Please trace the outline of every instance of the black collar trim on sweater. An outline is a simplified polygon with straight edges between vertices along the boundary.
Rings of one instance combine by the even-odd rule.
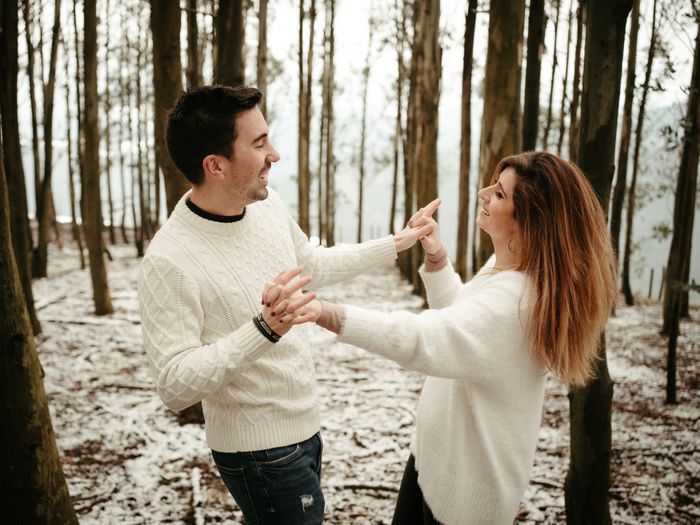
[[[187,207],[194,213],[200,217],[207,220],[223,223],[230,223],[237,222],[243,219],[245,215],[245,207],[242,213],[238,215],[228,216],[224,216],[211,213],[204,210],[199,207],[195,204],[188,198],[186,202]]]

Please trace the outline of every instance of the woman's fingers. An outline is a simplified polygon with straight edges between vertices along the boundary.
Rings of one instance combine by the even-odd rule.
[[[266,284],[262,296],[262,304],[268,306],[275,304],[278,300],[283,299],[295,292],[288,293],[285,288],[291,280],[300,275],[303,270],[299,267],[295,267],[281,272],[271,281]],[[311,277],[307,276],[299,280],[304,282],[301,287],[306,285],[311,281]]]

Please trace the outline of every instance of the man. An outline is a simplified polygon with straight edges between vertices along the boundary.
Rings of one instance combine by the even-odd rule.
[[[300,289],[309,284],[311,274],[314,288],[352,277],[372,267],[394,261],[397,252],[411,247],[425,231],[408,227],[398,234],[356,245],[332,248],[312,247],[278,195],[267,186],[270,167],[281,158],[269,139],[267,123],[257,106],[262,93],[251,87],[202,86],[182,95],[169,115],[167,138],[169,154],[192,185],[152,241],[143,260],[139,282],[139,296],[144,345],[159,394],[166,405],[177,412],[202,400],[207,442],[223,480],[249,523],[317,524],[323,521],[324,500],[320,485],[321,453],[319,410],[311,351],[304,328],[292,326],[305,320],[304,304],[313,295],[302,296]],[[277,276],[288,299],[285,311],[277,315],[260,302],[266,283]],[[302,267],[307,277],[295,279],[302,269],[280,274],[290,267]]]

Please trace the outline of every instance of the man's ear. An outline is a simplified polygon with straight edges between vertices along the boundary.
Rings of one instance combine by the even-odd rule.
[[[206,156],[202,161],[202,167],[205,179],[210,179],[219,180],[224,178],[223,168],[221,162],[221,158],[217,155],[212,154]]]

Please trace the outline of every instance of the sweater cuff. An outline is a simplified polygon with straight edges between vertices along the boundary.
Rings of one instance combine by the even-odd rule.
[[[393,262],[398,257],[393,234],[366,242],[368,246],[373,248],[380,264]]]
[[[237,346],[243,350],[244,359],[250,362],[257,360],[264,352],[272,348],[275,345],[263,335],[255,325],[252,320],[243,325],[237,330],[234,333],[238,342]],[[234,354],[230,354],[229,367],[239,368],[240,364],[233,359]]]

